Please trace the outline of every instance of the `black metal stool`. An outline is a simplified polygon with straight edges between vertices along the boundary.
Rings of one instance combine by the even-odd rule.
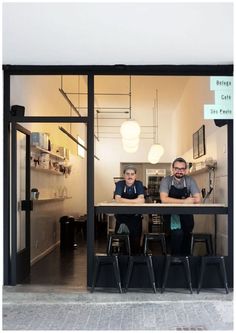
[[[146,233],[148,234],[144,234],[144,254],[147,255],[149,250],[149,246],[148,248],[149,242],[155,242],[153,241],[160,242],[162,250],[162,253],[165,255],[167,251],[166,252],[166,247],[165,234],[163,233]]]
[[[145,264],[147,267],[150,280],[154,293],[156,293],[156,288],[154,272],[153,268],[152,257],[151,255],[143,255],[139,256],[130,256],[129,259],[127,272],[126,285],[126,292],[128,289],[129,285],[133,269],[134,264]]]
[[[112,264],[115,277],[116,281],[117,287],[120,293],[122,293],[121,283],[119,265],[118,260],[118,256],[116,255],[112,255],[112,256],[105,254],[96,254],[95,257],[95,266],[92,285],[91,292],[93,292],[95,287],[100,270],[101,265],[104,264]]]
[[[195,242],[196,243],[205,243],[206,247],[207,254],[209,255],[213,255],[212,234],[201,234],[203,233],[195,234],[193,233],[191,237],[191,255],[193,255]]]
[[[186,278],[191,295],[193,292],[192,287],[191,274],[190,269],[189,260],[188,256],[181,257],[179,256],[173,256],[167,255],[166,258],[165,268],[164,273],[164,277],[163,281],[162,288],[161,292],[163,293],[165,289],[166,284],[171,264],[182,264],[184,267]]]
[[[115,253],[119,254],[121,251],[121,249],[125,250],[125,253],[128,255],[132,254],[131,253],[130,244],[129,235],[119,234],[115,234],[113,233],[108,235],[107,252],[108,255]],[[116,249],[116,250],[114,253],[113,250]]]
[[[198,294],[202,286],[203,278],[205,271],[206,265],[210,264],[214,264],[219,265],[218,267],[220,268],[220,272],[223,278],[225,290],[226,290],[226,294],[228,294],[228,287],[226,270],[225,265],[224,257],[222,256],[205,256],[201,257],[201,264],[200,275],[197,292]]]

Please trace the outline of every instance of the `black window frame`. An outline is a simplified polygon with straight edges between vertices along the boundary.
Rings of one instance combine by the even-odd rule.
[[[46,65],[3,65],[4,77],[3,87],[4,89],[3,97],[4,107],[4,120],[3,169],[3,177],[4,197],[3,208],[4,234],[4,285],[11,285],[12,278],[10,268],[10,204],[10,163],[9,159],[10,155],[10,124],[13,122],[51,122],[58,121],[63,122],[68,122],[68,118],[64,117],[29,117],[19,116],[13,117],[10,113],[10,82],[11,76],[20,75],[88,75],[88,115],[81,120],[81,122],[87,123],[87,210],[88,219],[87,224],[88,229],[87,248],[87,285],[91,287],[93,270],[94,240],[94,159],[94,135],[93,131],[94,125],[94,76],[101,75],[111,75],[168,76],[233,76],[233,65],[205,65],[120,65],[90,66]],[[226,258],[226,264],[228,268],[229,278],[229,286],[233,285],[233,120],[227,120],[228,132],[228,215],[228,255]]]

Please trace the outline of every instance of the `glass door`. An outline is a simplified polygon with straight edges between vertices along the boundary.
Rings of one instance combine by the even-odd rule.
[[[12,125],[12,163],[11,167],[12,173],[12,191],[11,196],[12,212],[11,245],[11,268],[12,272],[11,276],[13,285],[20,283],[29,275],[30,271],[30,210],[32,210],[32,202],[30,199],[30,132],[18,124],[14,123]]]

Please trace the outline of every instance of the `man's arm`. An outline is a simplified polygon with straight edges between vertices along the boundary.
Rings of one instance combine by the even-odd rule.
[[[144,197],[144,195],[143,194],[137,195],[139,196],[135,199],[130,199],[122,198],[120,195],[116,194],[115,197],[115,201],[118,203],[130,203],[128,204],[137,203],[143,203],[145,202]]]
[[[168,203],[185,204],[193,204],[200,203],[201,200],[200,193],[197,193],[195,194],[191,197],[186,198],[182,199],[178,199],[174,198],[168,196],[168,194],[164,192],[160,192],[160,198],[162,203]]]

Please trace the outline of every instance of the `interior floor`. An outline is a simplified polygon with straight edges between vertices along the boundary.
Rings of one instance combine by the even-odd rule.
[[[34,285],[46,285],[76,288],[83,290],[87,290],[87,242],[81,234],[77,234],[77,246],[73,249],[65,250],[61,250],[59,245],[53,251],[30,267],[31,268],[30,274],[23,282],[23,284]],[[107,244],[106,224],[100,224],[99,228],[96,228],[95,234],[96,238],[95,243],[95,253],[105,253]],[[159,245],[155,244],[150,244],[150,249],[154,255],[161,255],[161,249]]]
[[[53,251],[33,265],[31,268],[30,276],[23,282],[26,284],[49,285],[76,286],[79,288],[86,288],[87,282],[87,255],[86,242],[83,242],[73,250],[63,251],[60,250],[60,246],[56,247]]]
[[[31,266],[30,274],[23,282],[23,284],[34,285],[50,285],[66,287],[73,287],[85,290],[87,289],[87,243],[85,238],[78,234],[77,242],[77,246],[73,248],[75,249],[61,250],[59,245],[46,256]],[[95,252],[106,252],[106,235],[102,227],[96,235],[95,246]]]

